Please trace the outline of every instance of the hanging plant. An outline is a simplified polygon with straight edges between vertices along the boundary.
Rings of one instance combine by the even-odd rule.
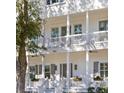
[[[33,78],[30,80],[35,82],[40,80],[39,79]]]
[[[81,78],[77,76],[72,79],[75,81],[82,81],[82,78]]]

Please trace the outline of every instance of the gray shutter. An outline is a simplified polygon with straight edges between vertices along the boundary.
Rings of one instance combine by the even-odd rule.
[[[63,77],[67,77],[67,72],[66,74],[67,70],[67,64],[63,64]]]
[[[72,78],[73,76],[73,65],[74,64],[70,63],[70,72]]]
[[[38,75],[38,65],[35,65],[35,74]]]
[[[29,66],[29,71],[32,73],[36,72],[35,71],[35,66]]]
[[[51,74],[54,75],[55,73],[55,64],[51,64]]]
[[[62,64],[60,64],[60,77],[62,77]]]
[[[94,75],[99,72],[99,63],[100,62],[96,61],[94,63],[94,69],[93,67],[94,71]]]
[[[35,66],[29,66],[30,78],[31,79],[35,78],[34,73],[35,75]]]
[[[39,74],[42,74],[42,65],[39,65]]]

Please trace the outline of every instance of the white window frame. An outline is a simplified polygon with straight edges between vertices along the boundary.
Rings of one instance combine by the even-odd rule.
[[[45,64],[44,67],[44,73],[45,75],[48,74],[50,75],[50,79],[51,77],[51,65],[49,64]],[[45,67],[48,66],[49,67],[49,71],[47,72],[45,71]]]
[[[65,27],[66,27],[66,34],[64,36],[68,35],[67,34],[67,26],[61,26],[60,36],[62,36],[62,28]]]
[[[107,63],[108,65],[108,62],[106,62],[94,61],[95,62],[98,62],[98,73],[96,73],[94,74],[94,63],[93,64],[93,75],[100,75],[98,76],[102,77],[101,76],[100,70],[101,72],[100,65],[101,63],[106,64]],[[103,78],[106,78],[109,76],[106,77],[105,74],[106,69],[105,71],[104,69],[104,74]],[[107,70],[108,71],[108,68]]]
[[[99,72],[101,78],[101,73],[100,72],[102,71],[104,71],[104,75],[103,78],[106,78],[105,73],[105,71],[109,71],[107,70],[109,69],[105,70],[105,68],[104,66],[104,70],[101,70],[100,68],[100,64],[103,63],[105,65],[107,63],[108,66],[108,62],[103,62],[99,62]],[[108,76],[107,75],[107,77],[108,77]]]
[[[42,68],[41,70],[41,74],[40,71],[40,67],[39,66],[43,64],[36,64],[35,65],[29,65],[29,73],[35,75],[35,78],[40,78],[40,77],[42,74]],[[30,71],[30,67],[34,67],[35,68],[34,72]],[[36,71],[36,66],[37,65],[37,74]]]
[[[64,67],[63,64],[66,64],[66,69],[67,69],[67,65],[66,62],[62,62],[59,64],[58,70],[59,69],[59,72],[60,72],[61,76],[60,77],[63,77],[63,68]],[[69,63],[69,69],[70,69],[69,73],[71,78],[71,64],[72,64],[72,78],[74,74],[74,64],[72,62]],[[62,65],[62,69],[61,69],[62,71],[60,72],[60,64]],[[67,77],[67,74],[66,74],[66,77]],[[61,72],[62,72],[62,73]]]
[[[81,25],[81,33],[78,34],[82,34],[83,33],[82,30],[82,24],[80,23],[76,24],[74,24],[73,27],[73,34],[75,34],[75,26],[77,25]]]
[[[46,0],[46,4],[49,5],[59,4],[65,2],[65,0],[61,1],[62,0],[56,0],[55,4],[54,2],[53,4],[52,0],[48,0],[50,1],[50,4],[47,4],[47,0]]]
[[[59,27],[54,27],[52,28],[51,29],[51,38],[57,38],[52,36],[53,29],[57,29],[56,28],[58,29],[58,36],[57,37],[61,36],[60,35],[60,33],[59,29],[60,31]]]
[[[97,31],[103,31],[101,30],[99,30],[99,22],[102,21],[107,21],[105,20],[109,21],[108,20],[107,18],[102,18],[101,20],[100,18],[97,22]],[[108,31],[109,30],[102,30],[104,31]]]

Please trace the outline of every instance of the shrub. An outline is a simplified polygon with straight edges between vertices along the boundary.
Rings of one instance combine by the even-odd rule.
[[[96,89],[96,93],[108,93],[108,88],[99,87]]]
[[[88,89],[88,93],[95,93],[94,90],[95,92],[95,88],[93,87],[89,87]]]

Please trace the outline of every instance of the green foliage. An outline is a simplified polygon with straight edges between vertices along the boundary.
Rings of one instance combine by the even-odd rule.
[[[89,87],[88,89],[88,93],[95,93],[94,90],[95,92],[95,88],[93,87]]]
[[[35,78],[35,74],[30,74],[30,77],[31,81],[39,81],[39,79]]]
[[[99,81],[103,80],[103,78],[99,76],[96,76],[94,79],[94,80]]]
[[[25,6],[26,6],[24,1],[25,1],[27,0],[17,0],[16,3],[16,46],[18,47],[23,43],[21,42],[25,42],[27,49],[28,50],[31,52],[38,52],[38,49],[41,49],[40,45],[39,47],[38,45],[35,41],[37,38],[38,37],[41,35],[41,24],[42,26],[41,22],[42,20],[40,16],[41,14],[41,9],[40,0],[33,0],[29,2],[28,0],[27,1],[27,6],[26,10],[27,9],[26,11],[24,5]]]
[[[104,87],[97,87],[96,90],[95,89],[94,87],[90,87],[88,88],[88,93],[108,93],[108,88],[106,88],[106,87],[104,88]],[[96,92],[95,92],[96,91]]]
[[[39,52],[37,51],[43,47],[38,46],[38,43],[36,42],[37,38],[41,35],[41,25],[42,25],[41,23],[42,19],[40,17],[41,13],[41,9],[40,6],[41,8],[40,2],[43,2],[40,0],[16,0],[16,47],[18,55],[18,59],[19,65],[16,67],[19,68],[18,74],[16,74],[19,79],[17,80],[17,84],[18,82],[20,86],[17,87],[17,91],[19,91],[19,93],[25,93],[25,77],[27,64],[26,59],[26,52],[27,50],[34,53],[37,52]],[[37,79],[33,78],[33,81],[38,81]]]
[[[75,81],[82,81],[82,78],[81,78],[77,76],[72,79]]]
[[[33,53],[37,53],[39,49],[43,49],[42,48],[38,46],[36,42],[34,40],[30,40],[27,45],[27,51],[29,51]]]
[[[96,93],[108,93],[108,88],[99,87],[96,89]]]

